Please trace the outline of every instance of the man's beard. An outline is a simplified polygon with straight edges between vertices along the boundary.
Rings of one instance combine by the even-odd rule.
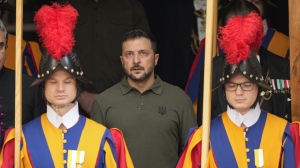
[[[137,82],[141,82],[145,81],[149,79],[151,75],[154,70],[155,65],[154,65],[150,67],[147,73],[147,70],[142,76],[138,78],[124,68],[126,76],[132,80],[132,81]],[[143,67],[141,67],[138,65],[135,66],[130,69],[136,68],[140,68],[143,69]]]

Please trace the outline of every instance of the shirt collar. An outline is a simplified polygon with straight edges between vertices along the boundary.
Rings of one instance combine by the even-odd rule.
[[[227,114],[232,122],[236,124],[236,125],[240,127],[242,123],[247,127],[249,127],[253,125],[258,121],[261,111],[260,106],[259,108],[258,102],[254,109],[250,109],[245,115],[240,114],[239,112],[234,109],[231,109],[228,105],[227,108]]]
[[[161,93],[162,95],[163,86],[163,82],[158,75],[154,75],[155,79],[155,80],[154,84],[147,90],[150,90],[156,94],[160,95]],[[122,81],[121,82],[121,87],[120,85],[123,96],[124,95],[128,93],[133,89],[135,89],[131,86],[130,86],[127,80],[127,77],[123,77]]]
[[[47,105],[47,117],[50,123],[57,128],[62,124],[68,129],[75,125],[78,121],[79,119],[79,115],[78,104],[79,103],[75,102],[75,106],[69,110],[66,114],[61,117],[50,107],[52,106]]]

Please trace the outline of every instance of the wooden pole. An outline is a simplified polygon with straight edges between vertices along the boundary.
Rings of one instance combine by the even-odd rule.
[[[300,121],[300,100],[298,96],[300,94],[296,93],[300,90],[300,36],[300,11],[299,9],[300,5],[300,1],[298,0],[290,0],[288,1],[289,9],[289,28],[290,50],[290,73],[291,103],[292,117],[292,121]]]
[[[15,127],[15,145],[14,154],[15,152],[14,159],[14,166],[18,168],[19,166],[20,168],[20,143],[22,128],[22,45],[23,15],[23,0],[16,0],[16,49],[15,70],[16,74],[15,79]]]
[[[216,6],[213,7],[216,8],[212,11],[214,12],[213,19],[213,25],[212,32],[213,30],[212,45],[213,49],[212,50],[212,57],[218,56],[217,55],[218,51],[217,51],[218,49],[217,42],[218,22],[218,4],[219,0],[216,0]]]
[[[203,103],[203,117],[202,126],[203,130],[202,135],[202,144],[201,159],[201,163],[202,167],[204,167],[208,155],[209,143],[210,130],[211,110],[211,101],[212,79],[212,61],[215,45],[216,35],[213,34],[217,31],[214,30],[216,26],[217,18],[215,10],[217,10],[217,0],[207,0],[206,17],[206,33],[205,38],[206,36],[205,47],[205,52],[204,73],[204,82]]]

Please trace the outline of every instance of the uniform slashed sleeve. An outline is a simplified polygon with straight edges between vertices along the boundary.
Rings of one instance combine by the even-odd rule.
[[[286,128],[285,128],[283,144],[283,158],[284,160],[283,164],[284,166],[282,167],[295,167],[295,155],[296,151],[294,149],[294,144],[290,130],[290,124],[287,124]]]
[[[200,128],[191,128],[189,131],[188,139],[185,145],[177,163],[176,168],[184,168],[188,167],[193,168],[199,168],[201,163],[201,157],[202,133],[202,129]]]
[[[129,153],[124,139],[122,133],[119,129],[113,128],[111,129],[110,130],[111,134],[114,142],[117,160],[118,162],[118,167],[121,168],[132,168],[134,167]]]
[[[297,168],[300,167],[300,122],[295,122],[291,123],[290,127],[291,137],[292,135],[292,140],[294,144],[295,158],[295,165]]]
[[[14,136],[15,132],[14,129],[9,129],[5,132],[4,143],[1,150],[0,159],[0,167],[11,168],[15,167],[14,166]]]

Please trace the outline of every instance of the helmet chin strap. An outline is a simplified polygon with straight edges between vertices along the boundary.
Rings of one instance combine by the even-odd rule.
[[[48,103],[55,111],[58,115],[60,115],[60,111],[58,110],[63,109],[71,105],[75,104],[75,102],[68,103],[68,104],[60,106],[55,105],[48,102]]]

